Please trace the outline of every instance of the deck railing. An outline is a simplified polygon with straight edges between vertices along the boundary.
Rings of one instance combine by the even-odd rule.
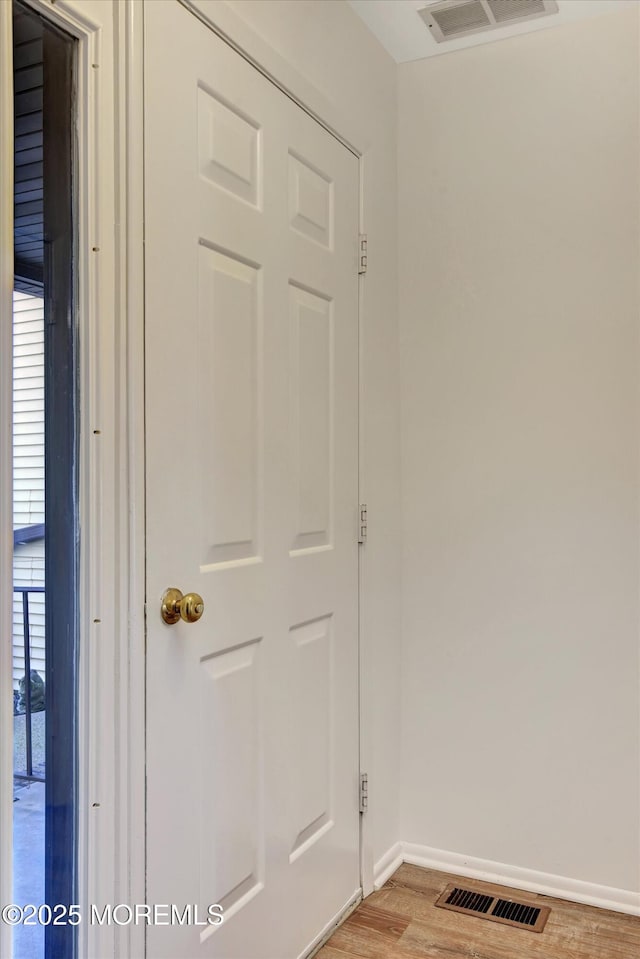
[[[16,778],[32,781],[44,781],[44,776],[34,775],[33,768],[32,710],[31,683],[31,652],[29,606],[29,594],[44,594],[46,587],[36,586],[13,586],[14,595],[21,596],[23,627],[23,645],[25,684],[24,702],[25,708],[25,772],[13,772]]]

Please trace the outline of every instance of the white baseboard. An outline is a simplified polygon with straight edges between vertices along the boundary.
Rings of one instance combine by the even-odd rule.
[[[379,889],[403,862],[460,876],[513,887],[553,897],[633,915],[640,915],[640,893],[592,883],[570,878],[468,856],[413,843],[400,842],[395,844],[375,865],[374,876],[375,889]]]
[[[403,844],[397,841],[374,865],[374,888],[378,891],[384,884],[403,862]]]

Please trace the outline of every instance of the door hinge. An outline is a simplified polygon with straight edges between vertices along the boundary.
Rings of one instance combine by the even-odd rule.
[[[365,543],[367,538],[368,520],[367,503],[362,503],[359,508],[359,531],[358,542],[361,544]]]
[[[360,776],[360,790],[359,809],[360,813],[365,813],[368,808],[368,774],[363,772]]]
[[[360,234],[358,244],[358,271],[359,275],[367,274],[368,246],[368,241],[367,234]]]

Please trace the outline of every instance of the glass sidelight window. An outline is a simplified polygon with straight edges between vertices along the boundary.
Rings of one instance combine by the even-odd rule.
[[[14,176],[13,441],[13,620],[12,645],[14,737],[13,900],[17,907],[43,907],[28,921],[17,922],[13,930],[13,959],[72,959],[76,954],[75,927],[53,925],[53,906],[76,903],[77,683],[77,563],[79,543],[77,513],[76,339],[74,306],[73,127],[74,41],[25,4],[13,2],[14,106]]]

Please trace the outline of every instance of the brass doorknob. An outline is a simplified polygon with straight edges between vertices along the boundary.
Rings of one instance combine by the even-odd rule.
[[[196,622],[201,618],[204,611],[204,601],[198,593],[189,593],[184,596],[178,588],[168,588],[162,596],[161,612],[162,618],[167,625],[174,625],[181,619],[188,623]]]

